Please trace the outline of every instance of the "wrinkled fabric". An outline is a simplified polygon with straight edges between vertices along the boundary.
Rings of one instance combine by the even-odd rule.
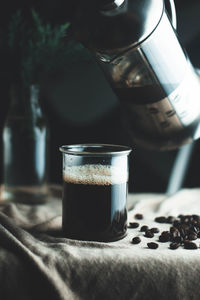
[[[128,203],[129,211],[128,215],[129,221],[136,221],[140,223],[140,227],[133,229],[129,228],[127,236],[122,240],[110,243],[103,243],[73,240],[64,238],[61,229],[62,211],[61,194],[56,196],[52,194],[47,203],[40,205],[29,205],[5,202],[0,202],[0,299],[5,300],[17,299],[22,300],[42,299],[55,300],[83,300],[146,299],[178,299],[183,300],[200,299],[199,279],[200,275],[200,249],[194,250],[186,250],[182,248],[175,250],[169,250],[169,243],[159,243],[159,248],[155,250],[147,248],[147,242],[158,242],[158,233],[151,239],[146,238],[140,230],[141,225],[147,225],[151,227],[159,227],[161,231],[169,229],[170,224],[159,224],[154,222],[155,217],[161,215],[196,214],[200,214],[200,189],[185,189],[168,198],[163,195],[129,195]],[[134,245],[130,242],[134,236],[140,236],[142,241],[139,245]],[[134,215],[141,212],[144,216],[144,220],[135,220]],[[194,241],[199,245],[200,241]]]

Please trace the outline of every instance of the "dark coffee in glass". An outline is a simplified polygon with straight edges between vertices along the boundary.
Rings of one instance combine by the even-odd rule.
[[[64,152],[63,185],[63,232],[66,237],[74,239],[100,241],[114,241],[122,238],[126,235],[127,225],[127,212],[126,208],[128,171],[127,170],[127,151],[130,152],[130,150],[120,148],[113,160],[114,153],[110,154],[109,158],[103,159],[102,155],[97,156],[98,149],[95,150],[96,155],[90,153],[91,157],[86,159],[82,157],[77,159],[77,151],[71,159],[74,159],[74,163],[66,157],[69,153]],[[80,159],[83,163],[76,165],[75,161],[80,163]],[[81,155],[86,156],[84,150]],[[124,149],[123,155],[119,153]],[[85,159],[87,163],[84,163]]]

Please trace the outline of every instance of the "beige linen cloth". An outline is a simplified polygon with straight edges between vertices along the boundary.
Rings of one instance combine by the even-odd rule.
[[[52,194],[47,204],[39,205],[27,205],[1,202],[0,207],[0,300],[30,300],[34,299],[63,300],[79,299],[88,300],[97,300],[162,299],[185,300],[200,299],[200,249],[194,250],[186,250],[182,249],[174,250],[169,250],[169,243],[159,244],[159,248],[155,250],[147,249],[147,242],[157,241],[159,233],[152,239],[145,238],[139,229],[128,229],[128,235],[122,240],[110,243],[84,242],[63,238],[61,234],[61,195],[58,189],[58,195]],[[129,220],[133,222],[135,213],[144,213],[144,219],[140,221],[140,225],[156,226],[163,230],[170,225],[152,222],[156,216],[163,215],[194,214],[200,214],[200,189],[184,189],[169,198],[163,195],[129,195],[128,203],[129,211]],[[131,243],[132,238],[139,235],[143,241],[136,246]],[[199,247],[200,240],[195,241]]]

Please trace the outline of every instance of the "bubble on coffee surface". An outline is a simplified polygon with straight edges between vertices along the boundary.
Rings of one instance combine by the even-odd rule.
[[[90,164],[79,166],[66,167],[64,171],[63,172],[63,180],[69,183],[80,184],[101,185],[121,184],[127,182],[128,177],[127,170],[122,170],[122,168],[114,166],[107,165],[93,164],[95,165]]]

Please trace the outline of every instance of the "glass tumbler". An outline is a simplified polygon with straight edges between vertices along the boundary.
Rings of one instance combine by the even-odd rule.
[[[122,238],[126,235],[127,227],[127,211],[126,206],[128,175],[128,156],[131,151],[130,147],[116,145],[94,144],[84,144],[80,145],[71,145],[61,146],[60,150],[63,154],[63,189],[62,226],[64,236],[69,238],[82,240],[103,241],[108,242],[118,240]]]

